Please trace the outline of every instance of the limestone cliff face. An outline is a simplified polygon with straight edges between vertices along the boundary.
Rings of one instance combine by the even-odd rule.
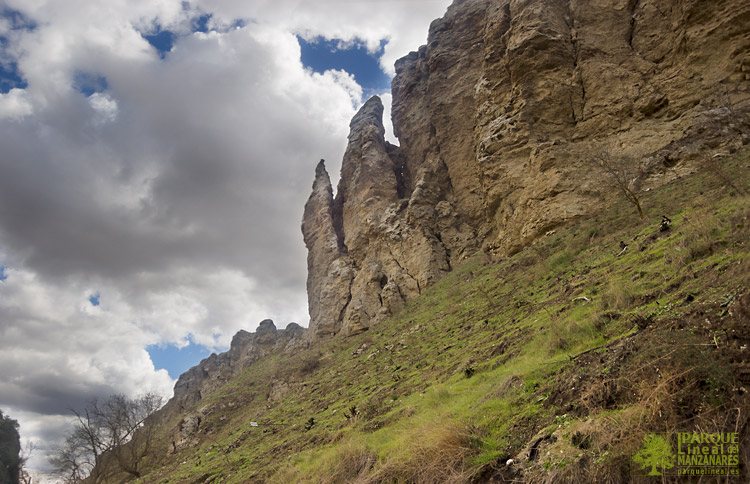
[[[303,232],[308,250],[308,289],[312,336],[356,333],[382,320],[468,255],[481,249],[498,256],[520,250],[559,225],[596,211],[613,193],[605,175],[595,170],[590,160],[602,150],[629,162],[638,175],[635,184],[642,188],[663,183],[694,169],[701,158],[738,142],[747,142],[750,68],[750,0],[458,0],[430,28],[427,45],[398,61],[393,82],[393,125],[401,146],[392,146],[383,139],[382,104],[376,97],[367,102],[353,119],[336,198],[322,163],[318,167],[312,194],[305,208]]]

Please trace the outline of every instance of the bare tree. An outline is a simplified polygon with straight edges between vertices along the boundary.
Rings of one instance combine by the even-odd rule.
[[[706,123],[714,132],[725,132],[731,142],[730,153],[738,151],[742,146],[748,142],[748,115],[746,110],[742,112],[732,98],[728,88],[725,84],[719,95],[719,115]],[[702,155],[703,166],[711,173],[718,178],[721,183],[731,188],[734,194],[746,195],[747,191],[734,183],[732,175],[724,169],[724,155],[720,153],[711,154],[707,152]]]
[[[149,417],[162,405],[162,398],[154,394],[148,394],[134,400],[129,400],[120,395],[109,399],[106,414],[111,416],[109,422],[109,433],[115,437],[112,452],[120,470],[127,473],[136,478],[140,477],[141,466],[147,456],[152,452],[152,448],[155,426],[148,422]]]
[[[590,155],[590,161],[605,173],[630,203],[635,207],[637,212],[641,219],[646,218],[637,192],[639,183],[643,174],[638,163],[629,156],[621,155],[614,155],[608,146],[603,146]]]
[[[735,149],[739,149],[746,143],[748,119],[747,118],[747,111],[743,115],[738,108],[737,104],[732,98],[728,86],[724,85],[720,103],[723,111],[726,113],[729,126],[734,134]]]
[[[718,178],[720,182],[732,189],[734,194],[741,195],[746,195],[746,191],[733,182],[731,174],[726,172],[723,166],[722,154],[718,153],[711,156],[707,153],[702,156],[703,166],[711,173]]]
[[[72,433],[67,436],[64,444],[55,449],[54,456],[49,459],[54,468],[54,473],[58,475],[64,484],[74,484],[82,482],[92,472],[96,465],[96,456],[90,456],[88,451],[86,442],[80,439],[79,424],[76,424],[76,428]],[[96,476],[92,477],[96,483]],[[100,473],[102,468],[98,467]]]
[[[32,455],[34,451],[38,449],[37,444],[29,440],[21,454],[20,458],[19,473],[19,484],[33,484],[33,480],[32,475],[28,472],[27,464]]]
[[[57,473],[66,484],[75,484],[84,481],[94,484],[107,481],[112,475],[123,472],[135,477],[140,477],[141,468],[145,459],[152,451],[154,428],[149,418],[161,405],[163,400],[160,396],[151,393],[132,399],[120,394],[113,395],[104,401],[92,400],[82,412],[74,411],[76,418],[73,429],[66,439],[64,444],[57,449],[51,461]]]

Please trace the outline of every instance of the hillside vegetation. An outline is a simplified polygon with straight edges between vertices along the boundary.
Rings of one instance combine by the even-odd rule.
[[[139,483],[179,484],[268,482],[345,483],[591,482],[625,482],[646,474],[632,459],[649,432],[672,437],[676,431],[722,431],[742,433],[740,462],[749,463],[750,441],[748,430],[750,369],[747,345],[750,340],[750,186],[748,150],[720,159],[719,168],[706,169],[642,194],[645,221],[624,198],[593,217],[557,229],[532,246],[499,261],[481,253],[465,261],[395,315],[360,335],[330,340],[290,356],[278,355],[257,361],[236,378],[204,399],[185,417],[177,417],[159,427],[159,447]],[[181,434],[193,443],[182,450],[173,450],[174,435]],[[672,221],[666,230],[659,229],[663,215]],[[748,468],[742,467],[741,483],[750,480]]]

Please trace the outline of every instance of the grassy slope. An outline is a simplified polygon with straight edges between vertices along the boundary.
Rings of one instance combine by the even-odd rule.
[[[590,480],[618,482],[639,471],[630,459],[647,432],[672,433],[679,429],[746,429],[747,396],[742,394],[740,342],[746,337],[726,309],[745,291],[750,273],[750,199],[727,188],[711,173],[700,173],[643,194],[648,219],[642,222],[624,200],[595,217],[567,227],[512,257],[494,262],[478,256],[467,260],[394,317],[365,334],[334,341],[291,357],[274,357],[256,363],[242,375],[201,402],[203,418],[198,434],[199,444],[162,458],[139,483],[345,482],[452,482],[495,481],[521,477],[529,482]],[[726,170],[747,191],[749,155],[745,152],[726,159]],[[291,389],[278,400],[269,400],[272,382],[285,381]],[[535,459],[506,466],[507,458],[527,455],[532,446]],[[671,217],[673,227],[664,233],[657,230],[661,214]],[[165,426],[171,433],[179,422],[174,421]],[[620,256],[620,240],[629,246]]]

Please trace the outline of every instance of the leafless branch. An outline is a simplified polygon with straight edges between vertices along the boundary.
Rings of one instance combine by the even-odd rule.
[[[637,192],[638,184],[642,175],[639,165],[632,158],[622,155],[614,155],[608,146],[603,146],[591,154],[590,161],[608,176],[608,177],[625,197],[627,201],[633,205],[641,219],[646,218]]]
[[[107,482],[117,473],[126,473],[136,478],[140,477],[140,470],[145,458],[151,454],[153,441],[153,429],[147,419],[162,405],[162,399],[158,395],[149,394],[133,399],[117,393],[102,402],[96,399],[92,400],[82,412],[72,411],[76,417],[73,429],[66,439],[65,443],[57,449],[51,461],[59,475],[66,484]]]

